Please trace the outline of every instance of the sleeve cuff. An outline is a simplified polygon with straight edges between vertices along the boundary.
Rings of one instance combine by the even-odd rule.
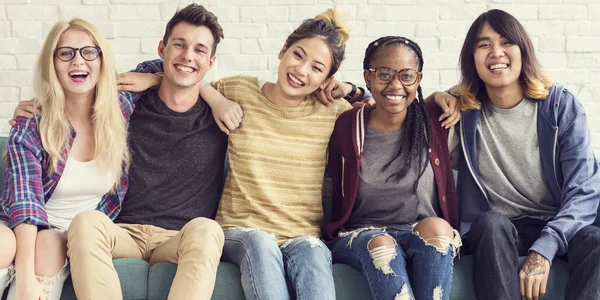
[[[547,233],[542,232],[542,234],[534,243],[528,251],[534,251],[544,256],[552,265],[552,262],[557,253],[559,247],[558,242],[554,237]]]

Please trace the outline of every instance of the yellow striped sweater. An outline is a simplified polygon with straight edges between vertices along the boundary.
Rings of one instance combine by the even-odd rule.
[[[242,76],[226,77],[213,83],[213,87],[227,98],[238,103],[242,107],[244,114],[242,125],[229,136],[228,151],[230,165],[216,218],[217,222],[224,228],[258,228],[266,232],[274,234],[278,242],[282,244],[285,240],[306,235],[319,235],[320,230],[319,226],[323,216],[322,207],[322,185],[326,160],[326,151],[337,117],[352,107],[345,101],[336,101],[328,108],[312,95],[296,107],[286,108],[278,106],[271,102],[262,94],[260,85],[256,77]]]

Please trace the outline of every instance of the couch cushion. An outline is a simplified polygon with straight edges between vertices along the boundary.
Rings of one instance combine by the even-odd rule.
[[[237,266],[229,263],[221,262],[218,267],[216,284],[211,300],[224,300],[245,299],[243,290],[240,278],[241,274]],[[158,263],[150,267],[148,281],[148,300],[162,300],[166,299],[170,290],[172,281],[175,275],[177,268],[176,264],[168,263]]]

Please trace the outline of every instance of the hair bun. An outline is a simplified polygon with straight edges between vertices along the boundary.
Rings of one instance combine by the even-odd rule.
[[[317,15],[314,19],[320,19],[332,24],[335,28],[339,35],[340,43],[345,45],[349,38],[349,30],[347,24],[346,24],[342,14],[333,8],[330,8],[325,11]]]

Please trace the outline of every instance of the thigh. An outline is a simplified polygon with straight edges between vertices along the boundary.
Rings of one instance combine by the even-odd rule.
[[[362,270],[365,264],[369,265],[373,265],[373,259],[369,250],[369,243],[376,237],[382,235],[391,237],[395,243],[396,252],[401,252],[396,254],[402,256],[404,260],[405,255],[397,243],[398,236],[393,232],[391,234],[382,229],[360,229],[353,231],[340,234],[340,239],[336,241],[331,250],[334,263],[342,263],[347,264],[358,270]]]
[[[249,229],[232,228],[224,230],[225,240],[223,250],[223,254],[221,260],[227,262],[236,264],[239,268],[244,260],[251,261],[258,263],[264,263],[268,261],[273,261],[282,262],[282,255],[276,240],[274,236],[258,229]]]
[[[327,246],[318,238],[311,236],[305,236],[290,240],[282,245],[280,248],[286,265],[291,264],[305,268],[311,268],[312,265],[331,266],[331,253]]]

